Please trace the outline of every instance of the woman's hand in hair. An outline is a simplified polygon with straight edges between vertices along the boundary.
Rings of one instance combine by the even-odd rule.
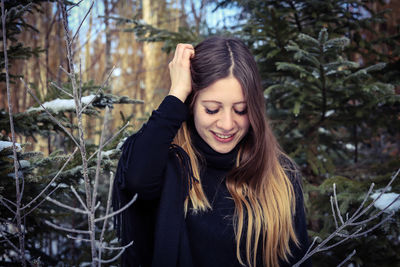
[[[173,60],[169,63],[169,67],[171,82],[171,86],[169,94],[177,97],[184,103],[187,97],[190,93],[192,89],[191,81],[190,64],[190,60],[194,55],[194,47],[190,44],[185,44],[179,43],[176,48]]]

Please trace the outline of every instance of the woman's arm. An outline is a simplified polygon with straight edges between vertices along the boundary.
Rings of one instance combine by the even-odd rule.
[[[188,113],[186,105],[177,98],[173,96],[167,96],[161,104],[158,109],[153,112],[148,122],[134,135],[128,138],[124,144],[123,151],[120,161],[124,161],[121,165],[125,166],[122,171],[122,177],[118,177],[124,180],[120,182],[120,189],[133,193],[138,193],[139,197],[149,199],[157,197],[161,191],[163,173],[168,159],[168,155],[169,147],[182,123],[187,117]]]
[[[118,169],[119,169],[117,180],[118,189],[123,190],[131,194],[138,193],[139,198],[150,199],[158,197],[161,191],[163,173],[167,163],[168,157],[169,147],[173,140],[183,121],[187,119],[188,111],[184,102],[191,91],[190,59],[194,54],[194,49],[192,45],[188,44],[178,44],[173,59],[169,64],[169,68],[171,80],[171,87],[168,95],[161,104],[157,110],[153,111],[152,115],[149,120],[142,128],[139,132],[128,138],[123,147],[123,153],[120,160]]]

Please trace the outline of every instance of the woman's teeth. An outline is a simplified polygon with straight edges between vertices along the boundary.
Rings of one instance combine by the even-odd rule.
[[[216,136],[222,139],[227,139],[233,136],[234,135],[224,135],[216,133],[215,134]]]

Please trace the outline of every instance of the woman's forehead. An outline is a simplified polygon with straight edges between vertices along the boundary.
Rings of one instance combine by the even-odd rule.
[[[241,85],[237,79],[232,76],[226,78],[220,79],[215,82],[209,86],[199,91],[196,101],[199,101],[203,103],[209,103],[224,104],[222,103],[239,104],[246,103],[246,101]]]

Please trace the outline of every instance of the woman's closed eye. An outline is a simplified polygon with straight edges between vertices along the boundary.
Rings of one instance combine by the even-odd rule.
[[[246,108],[242,110],[238,110],[234,109],[234,112],[239,115],[246,115],[247,113],[247,108]],[[210,109],[206,108],[205,110],[207,114],[216,114],[219,110],[219,108],[215,109]]]
[[[247,113],[247,108],[244,109],[240,111],[235,109],[235,113],[237,113],[239,115],[246,115]]]
[[[220,110],[218,109],[211,109],[205,108],[206,113],[209,114],[215,114]]]

